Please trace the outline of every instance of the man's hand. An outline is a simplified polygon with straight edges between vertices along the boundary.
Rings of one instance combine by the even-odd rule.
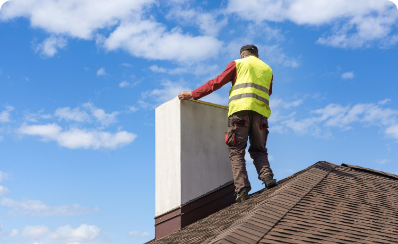
[[[178,96],[179,100],[188,100],[192,98],[192,96],[191,92],[188,92],[185,91],[181,92]]]

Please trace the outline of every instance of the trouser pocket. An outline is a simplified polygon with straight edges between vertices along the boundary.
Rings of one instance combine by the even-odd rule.
[[[233,146],[237,145],[236,131],[238,126],[246,126],[246,124],[248,117],[247,113],[245,114],[235,114],[228,117],[228,130],[225,134],[225,143],[229,146]]]
[[[266,130],[270,127],[268,125],[268,121],[267,117],[263,116],[261,116],[261,120],[260,127],[261,130]]]
[[[227,132],[225,134],[225,142],[228,146],[232,146],[236,145],[236,129],[234,128],[229,128]]]
[[[229,117],[228,118],[228,127],[231,127],[239,125],[240,126],[246,126],[247,121],[248,117],[248,115],[247,114],[243,114],[241,115],[232,115]]]

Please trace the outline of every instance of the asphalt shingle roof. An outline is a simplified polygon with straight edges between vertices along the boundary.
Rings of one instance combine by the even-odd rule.
[[[340,166],[326,162],[318,162],[310,167],[280,181],[276,187],[262,190],[251,195],[249,199],[241,203],[234,204],[186,227],[162,239],[150,241],[149,244],[180,243],[206,243],[210,244],[221,243],[254,243],[398,243],[398,176],[370,169],[344,164]]]

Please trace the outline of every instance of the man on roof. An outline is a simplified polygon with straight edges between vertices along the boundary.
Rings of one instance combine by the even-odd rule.
[[[267,188],[275,186],[276,182],[273,178],[273,173],[270,167],[266,145],[268,134],[268,119],[271,114],[269,106],[269,97],[272,93],[273,72],[269,66],[259,59],[258,48],[253,45],[246,45],[241,48],[240,53],[241,59],[236,60],[231,62],[221,74],[216,78],[209,81],[200,87],[190,92],[185,91],[181,92],[178,96],[180,100],[188,100],[192,98],[197,100],[219,89],[230,81],[231,83],[231,89],[229,93],[229,97],[228,130],[225,141],[228,146],[234,180],[236,195],[237,193],[236,201],[241,202],[247,199],[251,187],[246,169],[245,158],[245,153],[248,137],[250,142],[250,146],[248,150],[258,173],[258,178],[263,181]]]

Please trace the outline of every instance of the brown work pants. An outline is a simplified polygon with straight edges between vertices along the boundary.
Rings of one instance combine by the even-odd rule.
[[[246,169],[245,152],[247,145],[247,140],[249,136],[250,146],[248,151],[252,159],[258,174],[260,181],[265,174],[269,174],[273,175],[268,159],[268,155],[266,145],[268,134],[268,122],[267,118],[253,111],[241,111],[231,115],[228,119],[228,131],[226,134],[226,143],[229,147],[229,157],[230,157],[235,187],[236,187],[235,191],[238,193],[241,189],[245,188],[250,191],[251,187]]]

